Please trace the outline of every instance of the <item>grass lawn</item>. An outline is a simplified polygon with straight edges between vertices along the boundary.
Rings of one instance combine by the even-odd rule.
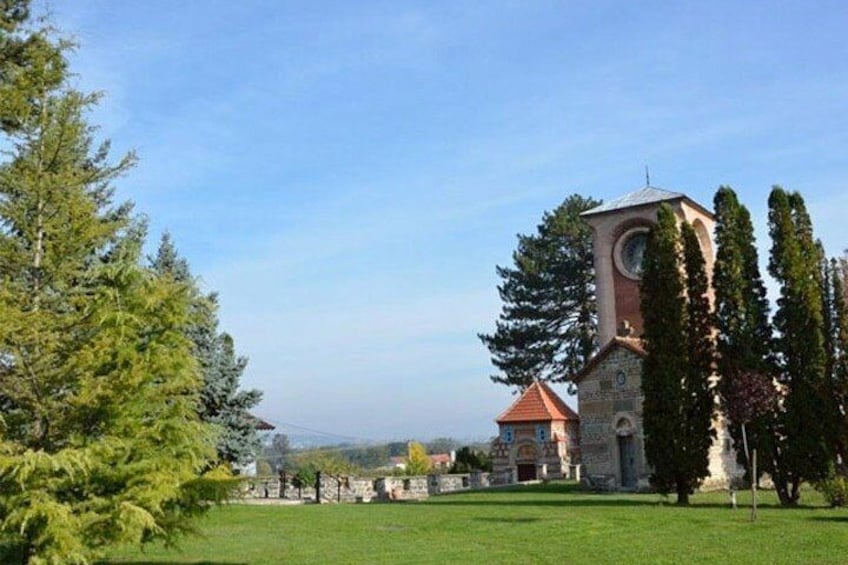
[[[245,564],[312,563],[666,563],[848,563],[848,509],[826,509],[816,491],[804,491],[802,499],[806,506],[791,509],[779,508],[774,493],[762,492],[758,522],[749,523],[749,508],[730,509],[726,492],[694,495],[690,508],[678,508],[657,495],[599,495],[579,493],[573,484],[554,483],[494,491],[447,495],[416,503],[283,506],[233,505],[215,509],[200,523],[202,537],[187,538],[176,551],[150,546],[143,552],[132,548],[112,553],[110,564]],[[739,493],[740,506],[750,503],[750,494]]]

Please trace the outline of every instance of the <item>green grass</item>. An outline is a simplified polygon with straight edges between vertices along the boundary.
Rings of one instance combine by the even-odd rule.
[[[187,538],[177,551],[149,546],[143,553],[131,547],[112,554],[110,564],[242,564],[315,563],[595,563],[845,563],[848,558],[848,510],[825,508],[817,492],[804,491],[804,507],[780,508],[773,493],[760,492],[759,520],[750,524],[748,508],[730,509],[726,492],[694,495],[690,508],[677,507],[657,495],[597,495],[580,493],[573,485],[556,483],[503,490],[441,496],[419,503],[283,506],[255,506],[233,505],[216,509],[200,523],[202,537]],[[749,504],[749,494],[739,493],[739,505]]]

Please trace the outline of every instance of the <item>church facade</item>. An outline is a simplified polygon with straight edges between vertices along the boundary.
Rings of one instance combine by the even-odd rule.
[[[577,387],[578,411],[580,418],[580,448],[582,475],[593,487],[608,490],[641,490],[649,487],[650,470],[644,455],[644,435],[642,419],[641,367],[645,352],[638,337],[642,332],[639,285],[641,276],[641,263],[649,229],[656,221],[657,210],[662,203],[672,206],[679,222],[689,222],[697,233],[706,262],[707,275],[711,280],[714,260],[711,236],[715,220],[710,212],[684,195],[649,186],[584,212],[581,217],[592,227],[596,282],[600,350],[572,380]],[[736,464],[731,442],[721,419],[714,424],[718,433],[710,452],[710,474],[702,488],[726,486],[730,479],[742,473]]]

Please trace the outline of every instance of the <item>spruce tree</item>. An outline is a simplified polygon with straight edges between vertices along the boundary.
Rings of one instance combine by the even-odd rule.
[[[750,386],[751,374],[769,379],[774,373],[768,300],[760,271],[753,227],[748,209],[739,202],[735,193],[730,187],[721,186],[714,197],[716,254],[713,277],[713,287],[715,298],[715,324],[717,332],[717,369],[723,412],[728,415],[727,407],[744,391],[759,391],[758,386]],[[728,421],[728,429],[734,441],[738,462],[747,466],[751,465],[744,450],[745,443],[763,453],[768,451],[772,413],[768,411],[736,411],[746,415],[746,421]],[[758,378],[753,378],[753,382],[758,383]],[[746,430],[743,437],[743,424]]]
[[[190,307],[192,318],[183,330],[193,345],[193,352],[200,365],[203,378],[203,386],[199,411],[202,420],[214,425],[218,431],[217,449],[219,462],[232,466],[249,463],[259,453],[260,443],[254,420],[248,411],[261,401],[261,393],[256,390],[240,390],[240,381],[247,364],[247,359],[236,354],[232,337],[225,333],[219,333],[218,308],[217,294],[213,293],[203,294],[191,273],[188,262],[178,254],[170,234],[164,233],[156,257],[151,259],[151,267],[161,277],[178,282],[186,287],[191,298]]]
[[[183,287],[161,280],[139,265],[142,228],[131,220],[131,205],[113,203],[113,181],[128,170],[134,160],[131,154],[112,164],[106,143],[96,146],[84,116],[97,99],[70,88],[63,53],[67,46],[46,32],[28,32],[21,41],[24,65],[3,78],[3,119],[12,158],[0,164],[0,395],[0,527],[19,554],[2,556],[3,563],[15,558],[24,563],[89,563],[101,547],[117,542],[139,542],[161,537],[169,538],[185,528],[187,517],[202,506],[203,498],[191,489],[198,472],[213,454],[210,430],[196,416],[201,382],[197,365],[181,329],[188,316],[188,297]]]
[[[826,474],[829,457],[826,427],[833,404],[824,392],[826,361],[819,258],[812,234],[812,225],[800,194],[774,187],[769,198],[769,230],[773,242],[768,270],[781,287],[774,323],[778,335],[775,342],[779,360],[777,377],[784,394],[782,408],[777,417],[776,428],[772,437],[773,447],[768,467],[782,504],[793,505],[799,500],[801,483],[805,480],[818,481]]]
[[[494,334],[477,334],[492,354],[492,363],[500,370],[500,374],[491,376],[493,382],[524,389],[536,379],[551,382],[566,380],[585,365],[597,348],[597,318],[594,291],[594,270],[590,228],[578,215],[600,203],[574,194],[551,212],[545,212],[535,235],[518,235],[518,246],[513,255],[514,267],[497,267],[497,272],[502,281],[498,288],[503,305]]]

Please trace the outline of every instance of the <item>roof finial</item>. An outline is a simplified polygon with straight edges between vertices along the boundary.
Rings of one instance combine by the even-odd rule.
[[[645,165],[646,183],[646,188],[649,187],[650,187],[650,182],[649,169],[647,164]]]

